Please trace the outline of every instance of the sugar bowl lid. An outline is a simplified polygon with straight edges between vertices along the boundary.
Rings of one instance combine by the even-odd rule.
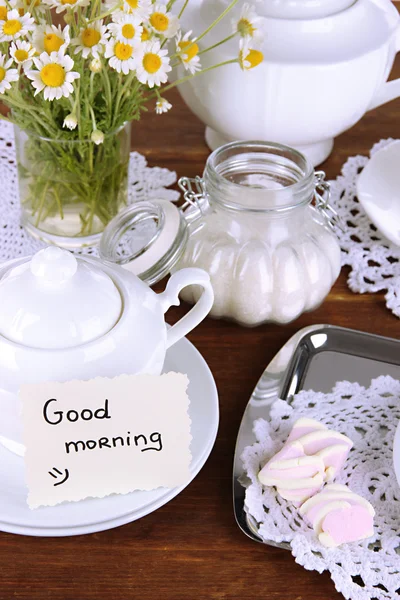
[[[92,263],[76,257],[69,252],[56,247],[49,247],[40,251],[29,260],[9,269],[0,280],[0,334],[9,340],[32,348],[49,349],[62,349],[74,347],[94,340],[108,332],[119,319],[122,309],[122,302],[120,294],[112,279],[99,267]]]

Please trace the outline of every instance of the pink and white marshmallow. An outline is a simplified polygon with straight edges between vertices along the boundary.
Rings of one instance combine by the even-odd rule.
[[[355,542],[371,537],[374,533],[373,524],[375,512],[371,504],[367,500],[352,492],[346,485],[329,484],[322,491],[306,501],[301,507],[299,511],[306,521],[311,524],[321,544],[330,548],[339,546],[344,543]]]
[[[301,418],[294,425],[287,441],[283,447],[263,468],[259,474],[259,481],[266,486],[275,486],[281,496],[299,506],[318,491],[326,480],[331,482],[343,465],[353,444],[351,440],[338,432],[329,430],[326,426],[313,419]]]

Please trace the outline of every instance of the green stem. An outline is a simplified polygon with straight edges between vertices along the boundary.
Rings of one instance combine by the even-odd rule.
[[[189,0],[185,0],[184,4],[181,9],[178,15],[178,19],[181,19],[182,15],[186,8],[189,2]]]
[[[198,54],[199,56],[208,52],[216,48],[221,45],[226,43],[237,36],[238,34],[238,32],[236,32],[234,33],[213,45],[203,50],[198,52]]]
[[[223,66],[230,64],[239,63],[238,59],[233,59],[226,61],[199,71],[193,75],[189,75],[182,78],[170,84],[162,89],[162,94],[169,90],[175,87],[188,81],[194,77],[199,75],[210,71]],[[154,93],[148,96],[147,99],[152,99],[155,95]]]
[[[237,4],[238,0],[233,0],[228,6],[211,24],[201,35],[197,37],[194,43],[197,43],[202,39],[230,12],[230,10]],[[185,49],[188,50],[189,47]]]

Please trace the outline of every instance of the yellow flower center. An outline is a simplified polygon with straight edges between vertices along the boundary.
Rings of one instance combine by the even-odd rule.
[[[0,67],[0,84],[3,81],[6,75],[6,70],[2,67]]]
[[[17,49],[14,54],[16,61],[21,62],[21,63],[25,61],[29,58],[29,55],[27,51],[22,49]]]
[[[146,71],[151,74],[153,74],[157,72],[160,68],[162,64],[161,58],[156,54],[154,53],[146,53],[143,58],[143,66]]]
[[[156,12],[152,14],[150,18],[150,22],[152,26],[156,31],[163,32],[167,30],[169,25],[169,18],[163,13]]]
[[[122,28],[122,34],[124,38],[130,39],[134,38],[135,34],[135,29],[132,24],[124,24]]]
[[[114,50],[115,56],[120,60],[127,60],[132,57],[133,49],[131,45],[119,42],[115,44]]]
[[[150,32],[144,27],[143,26],[143,31],[141,37],[141,41],[144,42],[149,40],[150,38]]]
[[[242,37],[247,37],[245,36],[253,37],[254,34],[256,30],[252,24],[251,22],[244,18],[243,18],[238,21],[237,28],[238,31]]]
[[[51,63],[46,65],[42,68],[40,72],[40,76],[42,81],[46,86],[53,87],[58,87],[62,86],[65,80],[65,70],[62,66],[58,64]]]
[[[138,4],[139,0],[126,0],[127,4],[133,9],[137,9],[138,8]]]
[[[11,19],[11,20],[6,21],[3,27],[3,32],[5,35],[9,35],[13,36],[21,30],[22,26],[19,20],[15,19]]]
[[[61,0],[61,4],[64,5],[75,5],[78,0]]]
[[[253,68],[257,66],[263,61],[264,57],[262,52],[257,50],[251,49],[248,53],[244,59],[246,62],[250,63],[250,67],[246,67],[249,69]]]
[[[43,43],[45,51],[49,54],[54,51],[58,51],[64,43],[64,40],[60,37],[53,33],[49,33],[51,34],[45,34]]]
[[[181,41],[178,45],[180,49],[182,52],[187,48],[188,48],[184,53],[186,57],[185,59],[184,57],[184,62],[189,62],[198,54],[199,50],[199,48],[197,44],[190,41]]]
[[[101,39],[101,35],[99,31],[93,28],[88,28],[83,31],[81,36],[82,42],[82,44],[86,47],[91,48],[97,44],[100,40]]]
[[[6,21],[7,19],[7,7],[5,6],[0,6],[0,20],[2,20]]]

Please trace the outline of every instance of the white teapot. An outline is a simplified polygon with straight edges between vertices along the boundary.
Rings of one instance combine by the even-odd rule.
[[[17,259],[1,266],[0,277],[0,443],[18,454],[23,454],[18,390],[21,384],[51,381],[63,382],[74,379],[87,380],[98,376],[113,377],[122,374],[161,373],[167,349],[200,323],[212,308],[213,293],[208,274],[200,269],[182,269],[170,278],[165,291],[158,295],[132,273],[119,266],[102,263],[98,258],[78,257],[53,246],[40,251],[31,258]],[[170,306],[179,304],[178,295],[183,288],[192,284],[198,284],[205,290],[198,303],[177,323],[168,330],[164,321],[164,314]]]
[[[206,125],[206,140],[212,150],[230,141],[252,139],[277,142],[297,148],[315,165],[326,159],[332,150],[334,137],[353,126],[367,111],[400,96],[400,80],[387,82],[396,52],[400,49],[399,15],[391,0],[250,0],[258,14],[264,18],[265,36],[263,48],[264,62],[251,71],[244,72],[234,63],[201,75],[180,86],[181,94],[190,108]],[[183,24],[186,30],[204,30],[221,12],[229,4],[228,0],[191,0],[183,13]],[[201,55],[203,68],[229,59],[238,54],[238,38]],[[203,50],[231,34],[231,19],[223,19],[199,44]],[[239,2],[229,14],[238,19],[243,2]]]

